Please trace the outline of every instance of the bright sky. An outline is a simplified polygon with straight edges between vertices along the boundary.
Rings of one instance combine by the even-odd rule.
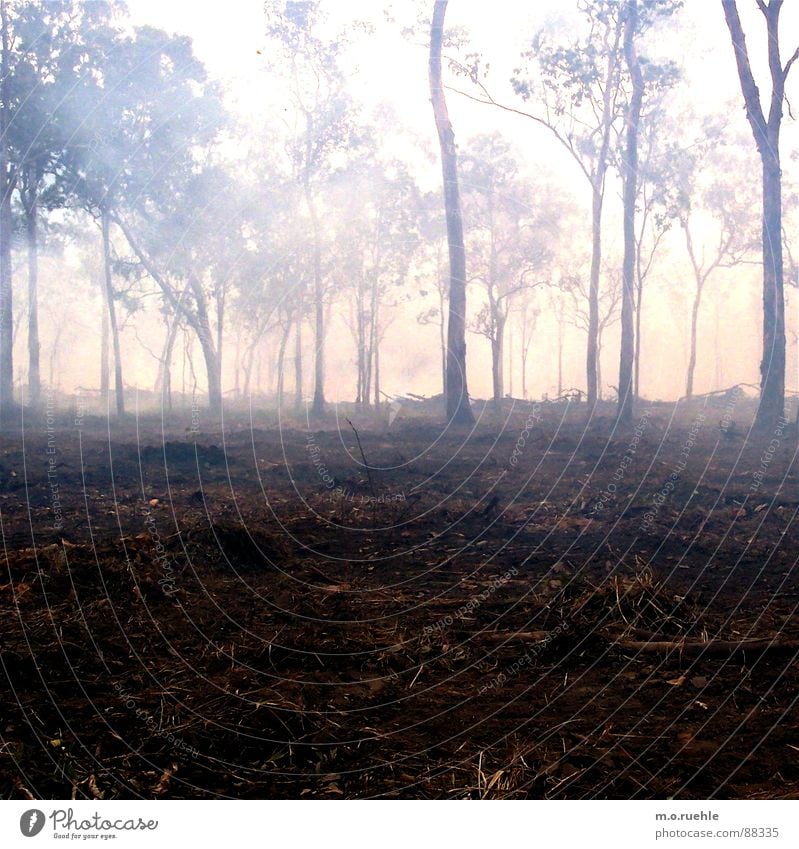
[[[191,35],[196,51],[214,77],[229,83],[231,102],[245,115],[257,115],[269,96],[270,82],[258,51],[264,47],[264,21],[262,0],[229,0],[223,4],[180,0],[128,0],[133,21]],[[400,116],[420,135],[435,139],[429,110],[424,50],[403,42],[395,27],[385,25],[382,11],[386,5],[393,6],[394,15],[406,14],[415,4],[410,0],[328,0],[332,28],[357,20],[367,20],[377,25],[376,35],[358,41],[357,68],[353,67],[352,87],[357,96],[374,105],[382,101],[392,104]],[[450,0],[447,25],[468,27],[474,46],[492,66],[491,86],[502,92],[519,55],[533,33],[549,19],[566,21],[577,3],[566,0]],[[685,0],[677,40],[659,42],[659,47],[685,64],[692,104],[700,112],[740,98],[732,51],[719,0]],[[453,97],[449,101],[458,138],[486,129],[487,109]],[[738,0],[750,51],[757,66],[762,59],[763,23],[754,0]],[[789,0],[782,14],[783,51],[785,59],[799,42],[799,0]],[[504,118],[494,112],[489,119],[493,125],[512,128],[523,140],[530,131],[534,139],[541,136],[522,119]],[[799,69],[792,83],[799,102]],[[791,126],[786,126],[786,134],[795,135]],[[762,91],[768,92],[764,73]]]

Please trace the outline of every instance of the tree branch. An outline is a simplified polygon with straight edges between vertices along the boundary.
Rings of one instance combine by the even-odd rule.
[[[783,81],[787,80],[788,75],[792,66],[799,58],[799,47],[798,47],[787,62],[784,68],[782,73],[783,77]]]
[[[736,0],[722,0],[722,5],[727,25],[730,33],[742,91],[745,103],[747,117],[752,128],[758,148],[766,143],[767,126],[760,99],[759,91],[755,82],[746,45],[745,38],[738,13]],[[758,0],[758,4],[765,15],[765,6],[762,0]]]
[[[483,93],[483,99],[460,89],[450,86],[445,86],[446,89],[477,103],[484,105],[491,105],[504,111],[530,119],[549,130],[566,150],[568,151],[580,168],[586,178],[592,183],[592,176],[575,150],[569,138],[565,137],[547,120],[531,113],[499,102],[494,99],[483,85],[478,82],[477,84]]]
[[[127,225],[119,215],[112,213],[112,220],[119,226],[131,248],[148,273],[157,284],[177,314],[182,314],[195,330],[199,330],[199,323],[197,315],[191,311],[184,301],[183,296],[177,297],[173,287],[166,281],[140,246]]]

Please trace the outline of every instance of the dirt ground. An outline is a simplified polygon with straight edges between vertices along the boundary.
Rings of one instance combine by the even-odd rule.
[[[397,407],[378,420],[340,408],[324,423],[239,411],[218,426],[196,412],[167,424],[152,416],[110,425],[81,411],[65,411],[0,437],[0,510],[4,567],[0,587],[3,698],[0,707],[0,785],[6,798],[394,797],[409,798],[799,798],[799,602],[797,440],[794,424],[753,436],[746,430],[753,403],[731,395],[681,406],[640,403],[634,427],[614,430],[609,410],[586,428],[583,410],[566,404],[510,404],[502,417],[483,411],[475,430],[445,430],[421,405]]]

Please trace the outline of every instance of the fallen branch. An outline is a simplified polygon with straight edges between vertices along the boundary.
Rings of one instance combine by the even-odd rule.
[[[691,641],[685,639],[671,640],[630,640],[619,638],[609,640],[611,647],[629,651],[663,653],[677,652],[694,655],[700,654],[727,655],[745,651],[757,652],[799,650],[799,639],[782,640],[773,638],[734,641],[714,639],[703,641],[699,640]],[[541,631],[528,632],[489,632],[480,634],[478,638],[496,641],[509,641],[513,640],[543,642],[553,638],[557,634],[553,632]]]
[[[799,650],[799,640],[781,640],[772,638],[735,641],[722,640],[694,641],[679,640],[675,641],[657,641],[619,640],[612,643],[614,647],[629,651],[663,653],[678,652],[682,654],[693,654],[728,655],[744,651],[762,652],[772,650]]]
[[[543,631],[532,631],[530,632],[486,632],[475,636],[481,639],[485,639],[497,641],[507,641],[517,639],[524,641],[529,640],[537,642],[543,641],[551,637],[553,632]]]

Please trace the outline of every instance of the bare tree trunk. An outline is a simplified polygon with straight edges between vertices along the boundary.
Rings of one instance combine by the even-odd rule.
[[[381,401],[380,396],[381,392],[380,369],[381,366],[379,344],[379,339],[377,339],[375,344],[374,353],[374,407],[379,411]]]
[[[522,343],[521,354],[521,381],[522,397],[524,400],[528,400],[527,383],[526,373],[527,371],[528,348]]]
[[[305,198],[310,218],[313,238],[313,280],[314,302],[314,388],[311,412],[315,416],[319,417],[324,415],[326,411],[325,390],[325,358],[324,354],[325,336],[325,317],[323,285],[321,267],[321,242],[320,229],[317,210],[307,176],[304,181]]]
[[[261,341],[262,341],[257,334],[246,347],[241,366],[243,374],[242,395],[245,398],[251,398],[252,376],[255,360],[255,355]]]
[[[373,313],[373,340],[372,345],[374,362],[373,371],[374,393],[374,403],[375,409],[379,412],[381,401],[381,380],[380,369],[381,365],[380,354],[379,312],[379,303],[375,298]]]
[[[602,337],[604,328],[600,326],[599,328],[597,344],[596,370],[597,388],[597,399],[600,400],[603,398],[603,390],[601,364],[602,344]]]
[[[513,368],[513,321],[511,320],[508,326],[508,344],[507,369],[509,393],[510,397],[513,398],[514,389],[513,382],[514,369]]]
[[[592,185],[592,249],[590,273],[588,305],[588,321],[586,363],[588,416],[590,416],[598,399],[601,395],[601,383],[599,375],[600,336],[599,319],[599,291],[601,264],[601,224],[603,201],[603,191],[601,185]]]
[[[764,273],[763,304],[763,357],[761,363],[761,397],[756,421],[761,427],[774,428],[784,413],[785,383],[785,313],[783,275],[781,174],[778,141],[775,141],[773,150],[763,163],[763,235]]]
[[[689,399],[693,396],[694,386],[694,378],[697,359],[697,338],[698,316],[701,304],[704,284],[704,280],[698,277],[692,306],[690,336],[690,345],[689,360],[687,370],[685,397]]]
[[[222,411],[222,397],[221,372],[219,358],[215,345],[205,299],[200,281],[192,274],[189,278],[189,283],[193,292],[196,305],[196,330],[205,362],[208,393],[209,411],[215,415],[220,415]]]
[[[527,367],[529,348],[523,344],[521,354],[521,372],[522,396],[524,400],[528,400],[527,375]]]
[[[262,377],[264,354],[263,346],[259,345],[256,351],[255,365],[256,375],[256,380],[255,384],[256,390],[256,394],[260,396],[262,393]],[[268,359],[269,365],[268,369],[269,379],[269,385],[271,385],[271,367],[272,360],[270,356]]]
[[[184,335],[184,398],[186,394],[185,389],[185,364],[188,363],[189,371],[191,378],[191,396],[193,404],[197,394],[198,382],[193,356],[194,339],[191,333],[189,333],[187,327],[187,331]]]
[[[295,406],[297,410],[301,409],[303,401],[303,369],[302,346],[302,317],[298,314],[296,322],[295,335],[295,353],[294,360],[295,382]]]
[[[365,382],[365,374],[366,368],[365,364],[366,350],[364,320],[365,320],[362,299],[362,293],[360,289],[356,292],[355,313],[355,337],[357,352],[356,398],[355,401],[358,406],[363,406]]]
[[[100,361],[100,394],[103,407],[107,409],[109,400],[110,384],[110,335],[107,300],[107,295],[105,285],[102,285],[102,307],[101,330]]]
[[[370,292],[370,314],[367,357],[366,362],[367,369],[365,387],[365,405],[369,406],[371,394],[374,393],[375,406],[379,408],[380,400],[379,396],[380,386],[379,368],[380,364],[379,353],[379,291],[377,275],[374,275]]]
[[[635,316],[635,329],[634,340],[635,344],[634,361],[634,396],[637,401],[640,396],[640,362],[641,340],[641,325],[643,281],[638,275],[636,291]]]
[[[177,316],[173,316],[172,320],[169,325],[163,351],[161,366],[162,380],[161,385],[162,403],[171,414],[173,408],[172,389],[172,363],[175,341],[176,341],[180,322]]]
[[[64,323],[59,323],[56,332],[56,334],[51,347],[49,359],[49,376],[48,385],[52,387],[56,386],[55,374],[56,372],[56,365],[60,348],[60,344],[64,328]],[[57,385],[60,390],[60,378]]]
[[[443,293],[439,291],[440,314],[439,331],[439,336],[441,359],[442,389],[442,394],[446,395],[447,356],[446,333],[445,300]]]
[[[715,367],[714,372],[714,391],[720,390],[723,384],[722,379],[722,360],[720,352],[721,348],[720,325],[720,308],[717,301],[714,316],[714,345],[715,359],[714,363]]]
[[[624,159],[624,185],[623,194],[624,216],[624,244],[620,355],[617,420],[622,424],[628,425],[632,423],[634,408],[633,371],[635,350],[634,311],[635,266],[637,245],[635,227],[636,200],[638,192],[638,136],[644,89],[644,82],[635,47],[635,33],[638,17],[637,0],[627,0],[624,40],[624,55],[632,82],[632,91],[626,119],[626,147]]]
[[[492,399],[495,412],[499,413],[501,410],[501,385],[502,381],[501,374],[501,347],[498,339],[492,337],[491,341],[492,375]]]
[[[448,0],[435,0],[431,27],[429,69],[430,92],[441,151],[445,207],[450,263],[448,342],[446,373],[446,396],[447,416],[455,424],[473,424],[474,418],[469,401],[466,368],[466,346],[465,335],[466,313],[466,268],[463,229],[458,183],[457,156],[454,133],[448,114],[442,79],[442,66],[441,57],[444,23]]]
[[[216,303],[216,340],[215,347],[218,369],[221,377],[223,364],[224,325],[225,311],[225,297],[222,287],[218,286],[215,299]]]
[[[527,374],[527,366],[530,348],[536,323],[536,316],[534,312],[531,319],[527,308],[525,307],[521,315],[521,371],[522,397],[528,401]]]
[[[39,257],[36,212],[28,215],[27,225],[28,247],[28,391],[30,395],[30,402],[33,407],[38,407],[41,400],[42,384],[40,360],[41,346],[39,342]]]
[[[117,415],[122,418],[125,413],[124,387],[122,370],[121,349],[119,332],[116,313],[113,284],[112,265],[110,242],[110,217],[108,211],[104,208],[101,213],[101,219],[103,250],[105,295],[114,359],[114,379]]]
[[[14,185],[8,151],[9,103],[8,84],[10,71],[9,44],[9,29],[6,0],[0,0],[0,25],[2,29],[2,54],[0,58],[0,339],[0,420],[10,419],[14,407],[13,386],[13,292],[11,246],[13,223],[11,200]]]
[[[30,404],[36,409],[40,404],[41,397],[40,347],[38,313],[38,215],[37,180],[35,174],[31,173],[28,178],[28,184],[24,199],[28,261],[28,351],[29,359],[28,382]]]
[[[285,354],[291,328],[291,320],[288,318],[281,337],[277,357],[277,375],[276,398],[278,409],[282,407],[284,391],[285,377]]]
[[[558,386],[557,390],[559,398],[563,393],[563,323],[561,319],[558,324],[558,378],[557,376]]]
[[[747,115],[761,160],[763,197],[762,240],[764,273],[763,286],[763,350],[761,364],[761,395],[755,423],[760,428],[772,430],[778,426],[784,414],[785,396],[785,315],[782,240],[782,212],[780,156],[779,147],[786,79],[792,66],[799,56],[799,48],[783,67],[780,55],[779,21],[783,0],[758,0],[758,7],[766,20],[768,59],[771,82],[771,95],[768,116],[764,114],[759,92],[752,73],[744,35],[735,0],[722,0],[722,5],[730,34]]]
[[[505,318],[500,316],[496,316],[495,321],[495,332],[491,340],[492,362],[492,376],[493,404],[496,412],[500,413],[502,409],[502,402],[504,386],[503,368],[504,344]]]
[[[188,345],[188,339],[186,331],[184,330],[183,337],[181,379],[181,396],[182,404],[185,408],[186,390],[187,385],[186,376],[186,370],[188,355],[187,349]]]
[[[602,327],[600,326],[599,299],[602,247],[601,225],[604,200],[604,190],[614,117],[614,93],[618,80],[618,49],[622,20],[620,15],[615,30],[613,47],[607,51],[600,142],[594,169],[590,180],[592,192],[592,248],[588,304],[588,331],[586,359],[587,393],[587,416],[591,416],[597,400],[602,397],[600,360]]]
[[[240,327],[236,335],[236,339],[234,353],[234,394],[236,398],[241,398],[241,384],[242,356],[241,350],[242,344],[241,339],[242,335],[242,331]]]

